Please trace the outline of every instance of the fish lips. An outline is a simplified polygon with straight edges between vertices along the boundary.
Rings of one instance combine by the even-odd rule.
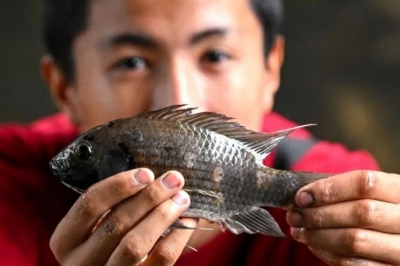
[[[49,164],[50,168],[51,171],[60,182],[69,188],[81,194],[85,191],[84,190],[79,188],[79,186],[75,186],[73,183],[72,177],[74,173],[74,171],[68,167],[66,168],[64,163],[55,157]]]
[[[90,186],[98,181],[98,175],[96,170],[90,173],[84,173],[86,174],[79,173],[78,169],[71,167],[72,161],[70,158],[60,157],[56,156],[49,162],[50,169],[54,176],[63,184],[69,188],[79,193],[82,193]]]
[[[73,172],[69,165],[70,164],[69,159],[60,159],[57,157],[56,157],[52,159],[49,164],[51,172],[57,177],[62,180],[64,180],[68,178],[72,173]]]

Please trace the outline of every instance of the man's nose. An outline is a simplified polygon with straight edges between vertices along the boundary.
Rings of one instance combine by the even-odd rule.
[[[172,105],[188,104],[190,106],[198,106],[199,94],[201,87],[201,81],[196,72],[196,68],[184,60],[174,60],[165,68],[162,74],[163,78],[157,82],[156,88],[154,88],[152,109],[160,108]]]
[[[194,88],[190,81],[190,76],[193,75],[189,66],[183,62],[176,62],[170,72],[170,92],[172,96],[171,99],[173,102],[173,104],[189,104],[191,99],[192,94],[195,92],[196,88]]]

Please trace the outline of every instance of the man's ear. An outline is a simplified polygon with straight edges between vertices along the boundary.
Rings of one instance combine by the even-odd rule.
[[[65,74],[56,63],[53,57],[49,55],[44,55],[41,59],[40,63],[40,67],[42,76],[48,87],[54,102],[60,110],[64,112],[68,116],[72,123],[78,124],[78,118],[74,115],[76,114],[75,109],[74,99],[75,89],[72,81],[68,80]]]
[[[284,56],[285,40],[283,36],[279,35],[274,41],[268,56],[265,61],[266,81],[266,86],[265,91],[266,95],[265,99],[266,103],[265,102],[266,106],[269,106],[273,100],[271,97],[274,97],[280,86],[281,76],[281,70],[284,60]]]

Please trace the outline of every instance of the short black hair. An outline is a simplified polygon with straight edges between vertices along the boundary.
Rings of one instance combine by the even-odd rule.
[[[47,52],[52,55],[56,63],[64,73],[67,79],[74,80],[74,63],[72,51],[72,43],[75,38],[86,29],[90,5],[90,0],[44,0],[44,9],[43,28],[45,47]],[[266,57],[269,53],[275,37],[281,34],[283,19],[283,7],[282,0],[249,0],[253,9],[259,20],[263,28],[264,40],[264,52]]]
[[[67,79],[72,80],[74,79],[74,64],[72,46],[74,39],[81,33],[85,31],[89,14],[89,10],[90,0],[44,0],[43,28],[44,42],[46,51],[54,58],[55,62],[65,75]]]
[[[264,55],[268,56],[274,41],[277,36],[282,34],[283,21],[284,15],[284,9],[283,5],[282,0],[250,0],[251,5],[255,13],[261,24],[263,29],[264,44]]]

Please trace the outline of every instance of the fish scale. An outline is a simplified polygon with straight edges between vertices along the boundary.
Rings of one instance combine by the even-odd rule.
[[[290,208],[294,201],[294,194],[300,187],[329,175],[325,174],[276,170],[262,165],[263,160],[279,142],[298,127],[271,133],[259,133],[247,129],[223,115],[210,112],[192,113],[193,108],[180,109],[184,106],[172,106],[143,114],[135,117],[115,120],[96,127],[83,134],[50,162],[51,171],[67,186],[79,192],[83,191],[93,184],[120,172],[136,168],[149,168],[157,177],[170,170],[179,171],[185,179],[184,190],[188,192],[191,200],[190,207],[181,215],[187,217],[195,217],[218,223],[223,231],[227,229],[234,233],[258,233],[279,237],[285,236],[276,222],[268,212],[261,207],[269,206],[283,208]],[[171,228],[186,228],[178,220]]]
[[[170,125],[157,121],[153,121],[156,125],[151,128],[158,127],[157,131],[148,132],[149,127],[149,123],[146,119],[143,123],[139,122],[135,130],[142,132],[144,136],[149,136],[144,142],[151,142],[155,139],[159,139],[163,136],[170,141],[163,145],[178,147],[183,147],[179,151],[179,155],[173,154],[175,161],[180,161],[180,164],[177,168],[172,165],[164,164],[163,169],[176,170],[182,173],[186,180],[184,188],[205,191],[220,192],[223,190],[228,191],[232,189],[230,183],[235,184],[233,175],[228,175],[225,177],[228,182],[220,184],[214,182],[213,172],[209,170],[219,167],[220,162],[230,162],[228,157],[231,153],[231,148],[234,152],[239,148],[238,145],[227,145],[227,140],[219,138],[206,130],[202,130],[196,131],[194,126],[180,125],[180,129],[170,130]],[[225,204],[221,206],[220,200],[211,198],[199,193],[194,193],[189,191],[192,203],[190,209],[182,215],[188,216],[192,216],[206,208],[210,214],[215,213],[223,214],[229,211],[223,208],[225,206],[230,206],[237,203],[231,203],[224,198]],[[145,163],[155,157],[157,158],[157,153],[151,146],[149,152],[142,159],[144,163],[138,162],[138,167],[146,167],[158,174],[159,170],[156,163]],[[202,138],[206,139],[203,143],[206,148],[205,153],[211,152],[208,158],[214,158],[214,165],[201,159],[202,147],[197,145],[197,140]],[[187,167],[187,158],[184,156],[188,154],[192,154],[197,159],[196,164],[191,167]],[[135,159],[135,149],[140,148],[141,145],[127,144],[133,148],[131,152]],[[188,132],[192,132],[193,138],[185,138]],[[229,172],[230,168],[226,163],[224,172]],[[196,179],[187,178],[191,176],[196,176]],[[190,144],[182,146],[183,142]],[[168,159],[170,152],[166,151]]]

